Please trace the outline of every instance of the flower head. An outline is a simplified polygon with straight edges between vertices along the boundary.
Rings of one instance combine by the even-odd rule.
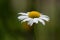
[[[44,15],[39,12],[35,11],[30,11],[32,12],[22,13],[18,13],[22,15],[17,18],[20,20],[22,20],[22,22],[27,22],[28,24],[28,25],[32,26],[34,22],[35,23],[41,22],[44,26],[45,24],[44,20],[47,21],[49,21],[49,17],[46,15]]]

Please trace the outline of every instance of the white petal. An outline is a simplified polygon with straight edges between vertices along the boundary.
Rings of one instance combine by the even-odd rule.
[[[28,18],[28,16],[19,16],[18,19],[22,20]]]
[[[30,18],[26,18],[28,19],[24,19],[22,22],[30,21],[32,19]]]
[[[49,17],[45,15],[41,15],[40,18],[41,19],[46,20],[44,21],[49,21]]]
[[[38,19],[38,21],[40,21],[44,26],[45,24],[45,23],[42,19]]]
[[[34,23],[38,23],[38,18],[34,18],[33,21]]]
[[[33,19],[31,19],[28,23],[28,25],[32,26],[33,24]]]
[[[23,15],[29,15],[26,13],[17,13]]]

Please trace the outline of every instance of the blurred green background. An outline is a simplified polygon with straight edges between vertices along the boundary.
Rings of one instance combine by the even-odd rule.
[[[58,0],[0,0],[0,40],[56,40],[60,40],[60,1]],[[37,28],[35,28],[35,39],[34,37],[32,33],[28,31],[27,33],[27,31],[23,29],[21,24],[19,20],[18,22],[17,16],[18,18],[18,14],[19,12],[23,12],[34,11],[32,10],[37,11],[38,11],[49,16],[50,17],[50,21],[45,23],[47,24],[45,26],[41,25],[37,26]],[[33,39],[33,38],[34,38],[34,39]]]

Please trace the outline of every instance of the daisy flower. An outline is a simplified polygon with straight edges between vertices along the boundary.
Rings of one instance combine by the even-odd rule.
[[[38,24],[36,23],[41,22],[44,26],[45,24],[44,20],[45,21],[49,21],[49,17],[46,15],[44,15],[39,12],[35,11],[30,11],[32,12],[22,13],[17,13],[22,15],[18,16],[18,19],[22,21],[23,22],[27,22],[29,26],[30,25],[31,27],[34,23]]]

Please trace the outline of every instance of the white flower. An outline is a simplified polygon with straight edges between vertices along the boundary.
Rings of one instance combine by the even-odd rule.
[[[23,21],[21,22],[27,22],[28,24],[28,25],[32,26],[34,22],[35,23],[41,22],[44,26],[45,24],[44,20],[47,21],[49,21],[49,17],[46,15],[44,15],[39,12],[35,11],[30,11],[32,12],[22,13],[17,13],[22,15],[17,17],[19,18],[18,19]]]

